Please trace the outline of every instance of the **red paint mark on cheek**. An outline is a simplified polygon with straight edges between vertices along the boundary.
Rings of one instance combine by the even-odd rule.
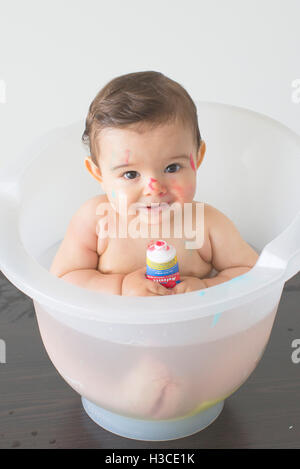
[[[183,187],[174,182],[173,182],[172,186],[173,188],[180,198],[183,198],[185,191]]]
[[[190,164],[193,170],[196,171],[195,165],[194,162],[192,152],[190,155]]]
[[[194,185],[186,185],[182,186],[174,182],[172,184],[172,190],[176,193],[179,200],[184,201],[188,200],[192,197],[193,197],[195,189]]]

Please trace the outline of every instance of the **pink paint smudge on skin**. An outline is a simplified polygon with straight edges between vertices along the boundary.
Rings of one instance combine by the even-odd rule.
[[[182,204],[185,198],[185,191],[183,186],[179,185],[174,181],[172,184],[172,190],[176,193],[178,200],[179,203]]]
[[[154,186],[153,188],[153,183],[157,182],[157,180],[151,177],[150,180],[149,184],[148,184],[150,189],[153,190],[155,190]]]
[[[184,190],[184,188],[176,183],[177,182],[175,182],[174,181],[172,185],[174,190],[176,191],[180,198],[183,198]]]
[[[196,171],[195,165],[194,162],[192,152],[190,155],[190,163],[193,170]]]
[[[126,149],[125,152],[126,153],[125,164],[128,164],[129,161],[130,151],[129,149]]]

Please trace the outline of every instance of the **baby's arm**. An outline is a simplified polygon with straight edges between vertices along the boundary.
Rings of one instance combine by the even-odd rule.
[[[50,272],[72,284],[85,288],[102,292],[121,295],[122,288],[123,274],[104,274],[98,271],[98,265],[99,257],[97,251],[96,216],[96,208],[99,203],[99,196],[85,202],[73,216],[70,222],[63,240],[57,252],[50,268]]]
[[[202,279],[207,288],[222,283],[247,272],[255,265],[259,257],[255,250],[251,248],[248,244],[242,237],[232,221],[221,212],[215,208],[206,204],[209,214],[208,218],[209,236],[211,242],[212,254],[212,265],[219,273],[215,277]]]

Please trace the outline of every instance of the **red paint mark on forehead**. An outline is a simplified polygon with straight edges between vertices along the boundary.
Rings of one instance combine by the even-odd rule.
[[[196,170],[193,157],[192,152],[190,155],[190,164],[193,170],[196,171]]]
[[[130,151],[131,150],[127,149],[125,151],[126,155],[125,159],[125,163],[128,164],[129,161]]]

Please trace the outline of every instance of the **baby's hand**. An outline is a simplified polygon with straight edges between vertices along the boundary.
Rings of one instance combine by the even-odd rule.
[[[196,277],[192,277],[186,276],[188,277],[181,277],[181,282],[177,284],[176,285],[172,290],[173,290],[173,294],[179,294],[207,288],[207,287],[204,282],[200,279]]]
[[[146,270],[146,266],[131,273],[126,275],[123,280],[122,287],[122,296],[146,296],[165,295],[169,295],[173,294],[172,289],[169,290],[159,283],[146,278],[145,276]]]

